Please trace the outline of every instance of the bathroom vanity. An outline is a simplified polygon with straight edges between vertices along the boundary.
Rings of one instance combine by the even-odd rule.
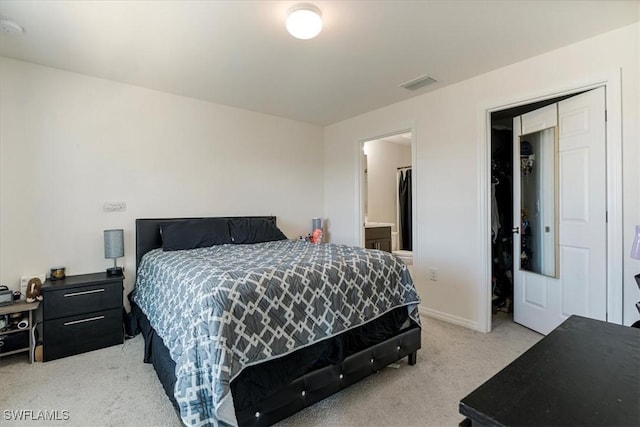
[[[385,223],[375,223],[365,223],[365,248],[372,249],[376,249],[388,252],[392,251],[391,229],[393,224]]]

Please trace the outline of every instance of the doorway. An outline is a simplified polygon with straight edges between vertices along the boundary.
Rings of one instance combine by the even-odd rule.
[[[496,111],[491,114],[491,297],[491,328],[505,321],[516,321],[545,335],[572,313],[606,320],[607,300],[606,270],[607,264],[606,182],[605,89],[600,87],[512,108]],[[588,141],[598,143],[598,152],[576,151],[573,140]],[[581,123],[576,127],[575,118],[585,123],[590,113],[593,121],[583,132]],[[582,168],[576,159],[590,157],[591,164]],[[590,222],[589,229],[577,234],[573,229]],[[600,236],[587,244],[581,235]],[[595,138],[588,133],[598,127],[601,131]],[[576,175],[584,175],[585,180],[578,182]],[[594,178],[589,180],[586,173],[589,169]],[[597,187],[599,199],[593,194]],[[598,280],[588,280],[596,275]]]
[[[360,223],[362,224],[361,241],[364,247],[391,252],[404,262],[412,273],[413,256],[415,177],[413,166],[413,133],[410,129],[366,140],[361,142],[361,212]]]

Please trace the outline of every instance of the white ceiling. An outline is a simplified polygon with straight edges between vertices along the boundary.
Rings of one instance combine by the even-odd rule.
[[[638,21],[640,17],[640,1],[311,1],[323,11],[324,29],[315,40],[296,40],[285,31],[284,21],[287,9],[296,1],[26,1],[0,0],[0,15],[13,19],[27,30],[22,36],[0,36],[0,55],[259,112],[323,125],[332,123],[451,84],[550,50]],[[402,83],[425,74],[433,76],[439,82],[414,92],[397,87]]]

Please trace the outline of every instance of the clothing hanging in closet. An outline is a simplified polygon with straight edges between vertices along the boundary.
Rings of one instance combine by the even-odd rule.
[[[400,249],[405,250],[412,250],[412,185],[411,170],[410,168],[405,171],[400,171],[398,194],[399,196],[399,206],[400,210],[399,214],[400,222]]]
[[[512,271],[513,267],[512,250],[513,240],[511,231],[512,225],[512,180],[510,174],[511,165],[507,162],[493,159],[491,182],[492,210],[491,215],[492,249],[493,261],[492,265],[493,287],[493,294],[497,298],[494,302],[494,307],[501,307],[513,298],[513,278]]]

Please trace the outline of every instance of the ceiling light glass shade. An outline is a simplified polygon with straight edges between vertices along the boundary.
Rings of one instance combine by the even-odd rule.
[[[309,4],[299,4],[289,8],[288,15],[286,22],[286,28],[291,35],[299,39],[310,39],[315,37],[322,31],[322,21],[320,9],[313,5]]]

